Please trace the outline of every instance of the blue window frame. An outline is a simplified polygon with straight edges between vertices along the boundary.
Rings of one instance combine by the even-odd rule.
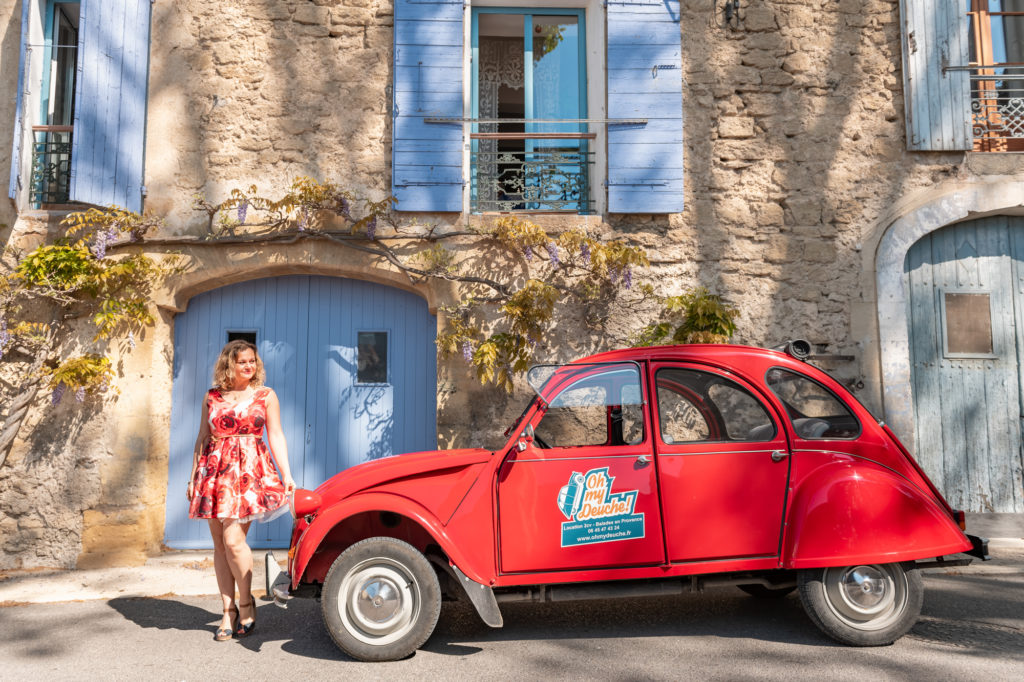
[[[471,204],[475,213],[508,210],[590,212],[589,153],[587,115],[585,12],[580,9],[473,7],[471,32],[472,40],[471,112],[473,119],[471,154]]]

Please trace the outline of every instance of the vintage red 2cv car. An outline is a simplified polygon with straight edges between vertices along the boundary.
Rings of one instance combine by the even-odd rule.
[[[959,552],[987,559],[987,540],[963,534],[965,513],[953,510],[888,427],[875,419],[840,383],[805,361],[810,346],[797,340],[780,351],[732,345],[692,345],[630,349],[603,353],[564,366],[533,368],[529,381],[537,392],[499,450],[468,449],[407,454],[365,463],[336,475],[314,491],[298,490],[292,505],[296,517],[286,570],[272,587],[279,604],[299,595],[320,596],[324,623],[340,649],[358,660],[391,660],[407,656],[425,642],[437,623],[442,595],[470,600],[486,625],[502,627],[500,602],[549,601],[669,594],[716,585],[734,585],[756,597],[782,596],[796,589],[808,616],[824,633],[843,643],[860,646],[889,644],[910,630],[919,615],[923,597],[921,567],[968,564]]]

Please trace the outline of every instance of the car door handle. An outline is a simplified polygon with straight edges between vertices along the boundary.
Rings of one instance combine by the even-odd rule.
[[[773,462],[780,462],[788,456],[788,453],[786,452],[776,450],[771,453],[771,458]]]
[[[637,458],[637,464],[641,466],[646,466],[651,462],[651,458],[645,454],[641,455]]]

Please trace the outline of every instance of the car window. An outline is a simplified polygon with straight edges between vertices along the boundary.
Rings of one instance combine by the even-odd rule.
[[[810,378],[795,372],[779,368],[773,368],[766,374],[766,383],[784,404],[796,434],[803,439],[855,439],[860,433],[860,425],[850,410],[829,390]]]
[[[662,368],[656,374],[657,397],[661,439],[665,444],[705,441],[768,441],[774,438],[776,431],[774,423],[760,401],[737,383],[713,373],[681,368]]]
[[[614,365],[606,368],[594,369],[584,377],[572,383],[554,397],[541,420],[535,428],[534,441],[540,447],[575,447],[593,445],[622,445],[643,442],[643,410],[639,370],[635,365]]]

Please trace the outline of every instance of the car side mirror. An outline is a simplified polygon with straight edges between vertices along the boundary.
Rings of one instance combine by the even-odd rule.
[[[532,424],[527,424],[526,428],[521,432],[517,447],[520,452],[524,451],[527,448],[528,444],[533,442],[534,438],[534,429]]]

